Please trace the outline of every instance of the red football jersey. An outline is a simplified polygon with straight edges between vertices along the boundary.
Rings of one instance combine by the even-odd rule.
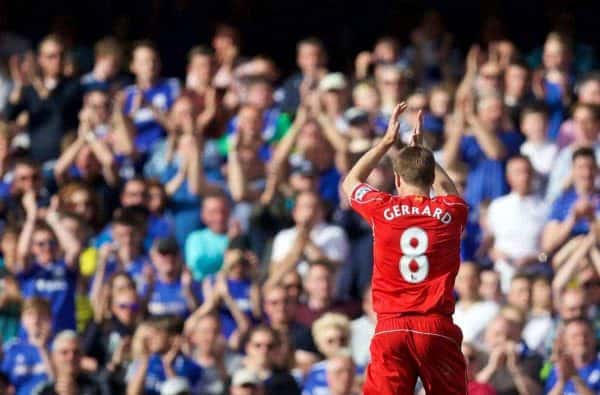
[[[457,196],[443,196],[432,198],[421,196],[409,196],[401,197],[378,191],[368,184],[359,184],[354,190],[350,198],[350,206],[371,224],[374,238],[374,263],[372,283],[373,303],[374,309],[378,316],[396,316],[407,313],[435,313],[450,315],[454,312],[455,301],[453,295],[454,282],[460,265],[460,240],[467,218],[467,206],[463,199]]]

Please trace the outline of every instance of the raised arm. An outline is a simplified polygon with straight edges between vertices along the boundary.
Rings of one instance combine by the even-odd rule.
[[[102,175],[109,186],[116,186],[118,182],[118,176],[115,167],[115,162],[113,154],[110,149],[102,140],[98,139],[94,133],[90,132],[86,137],[91,150],[100,163],[102,168]]]
[[[83,135],[79,134],[76,140],[70,145],[65,150],[60,156],[57,161],[54,168],[54,175],[57,181],[57,182],[61,183],[65,181],[70,166],[74,163],[77,156],[80,150],[84,147],[86,143],[85,139]]]
[[[555,296],[559,296],[573,276],[585,258],[591,251],[596,242],[595,238],[593,234],[589,234],[582,239],[578,244],[577,248],[570,256],[564,265],[563,265],[557,270],[552,283],[552,289]]]
[[[78,263],[78,259],[82,249],[82,245],[75,235],[72,233],[65,227],[61,225],[59,215],[54,209],[49,209],[46,216],[46,221],[55,234],[59,244],[64,252],[65,256],[64,255],[65,262],[71,269],[76,268]]]
[[[497,134],[495,130],[493,130],[482,122],[474,113],[466,113],[466,119],[475,137],[481,148],[487,157],[494,160],[501,160],[505,158],[507,154],[506,149]]]
[[[432,187],[434,192],[436,196],[453,195],[459,195],[457,188],[452,180],[441,166],[436,162],[434,183]]]
[[[227,176],[229,189],[234,201],[239,202],[246,198],[248,191],[248,186],[244,171],[238,157],[239,151],[239,137],[237,134],[234,138],[235,140],[233,146],[228,155],[228,172]]]
[[[38,211],[35,194],[33,191],[29,191],[24,194],[22,201],[23,206],[26,212],[26,219],[18,239],[16,264],[14,269],[15,269],[16,274],[26,271],[29,258],[29,252]]]
[[[349,167],[349,161],[348,150],[349,142],[346,137],[340,134],[336,127],[329,117],[328,117],[323,113],[319,113],[316,118],[320,126],[327,141],[331,144],[335,151],[335,159],[336,165],[341,172],[346,172]]]
[[[401,113],[406,109],[406,103],[402,102],[396,106],[391,117],[385,134],[381,140],[361,157],[350,170],[347,175],[342,184],[342,188],[346,196],[350,196],[357,185],[365,182],[372,171],[377,165],[383,157],[394,144],[398,137],[399,118]]]

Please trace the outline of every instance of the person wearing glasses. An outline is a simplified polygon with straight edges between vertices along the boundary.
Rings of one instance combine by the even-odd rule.
[[[108,309],[100,304],[95,304],[94,319],[88,326],[82,337],[82,348],[84,354],[96,368],[106,367],[107,371],[113,373],[121,367],[123,352],[129,349],[130,341],[136,327],[140,320],[143,306],[136,292],[135,286],[130,276],[124,272],[118,272],[113,275],[104,289],[102,296]],[[122,280],[126,287],[117,287]]]
[[[258,376],[264,386],[264,395],[278,395],[282,394],[291,395],[300,395],[300,390],[294,378],[288,371],[277,366],[273,361],[277,359],[277,355],[281,350],[282,342],[277,332],[268,326],[262,325],[258,325],[252,329],[248,337],[245,347],[245,357],[239,360],[238,364],[234,367],[233,371],[238,371],[244,369],[252,372]]]
[[[76,237],[60,224],[59,214],[53,209],[48,209],[45,216],[45,221],[38,221],[38,209],[33,190],[24,195],[22,200],[26,213],[26,219],[19,237],[17,249],[17,262],[13,269],[18,279],[24,298],[30,298],[36,296],[42,297],[50,302],[52,310],[53,334],[66,329],[75,329],[76,325],[75,316],[75,298],[79,256],[81,249],[80,243]]]
[[[6,108],[8,119],[14,120],[25,110],[29,115],[29,121],[27,131],[30,141],[30,154],[32,158],[42,163],[58,157],[60,153],[61,140],[66,131],[75,129],[77,125],[77,113],[81,105],[81,89],[79,83],[63,76],[64,48],[60,38],[56,35],[50,35],[43,38],[38,47],[37,60],[32,54],[26,55],[23,59],[15,58],[11,61],[10,72],[13,85]]]

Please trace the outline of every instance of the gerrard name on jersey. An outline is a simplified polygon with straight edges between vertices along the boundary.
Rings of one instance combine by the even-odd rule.
[[[446,212],[439,208],[432,209],[427,205],[423,207],[410,206],[405,204],[400,205],[396,204],[391,206],[384,209],[383,215],[386,220],[390,221],[398,217],[413,215],[429,216],[437,219],[444,224],[448,224],[452,222],[452,216],[450,213]]]

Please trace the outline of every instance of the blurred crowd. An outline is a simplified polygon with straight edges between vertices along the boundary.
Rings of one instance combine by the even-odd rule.
[[[161,75],[161,54],[151,41],[128,42],[107,36],[83,51],[64,35],[52,33],[34,45],[14,32],[0,32],[0,332],[2,336],[0,387],[1,394],[312,395],[359,395],[375,325],[369,285],[373,262],[371,226],[350,209],[338,185],[353,163],[381,137],[393,107],[402,100],[408,103],[398,132],[407,143],[420,110],[424,110],[424,138],[470,205],[470,217],[463,235],[454,320],[461,328],[471,395],[600,394],[600,189],[600,73],[594,48],[575,40],[573,31],[557,27],[532,51],[521,51],[518,42],[493,34],[462,53],[437,12],[427,12],[409,37],[383,37],[357,55],[351,70],[328,70],[327,48],[313,36],[296,44],[297,72],[284,76],[268,55],[246,57],[235,26],[219,25],[210,43],[189,49],[184,79]],[[394,193],[394,180],[390,158],[385,158],[368,178],[372,187]]]

